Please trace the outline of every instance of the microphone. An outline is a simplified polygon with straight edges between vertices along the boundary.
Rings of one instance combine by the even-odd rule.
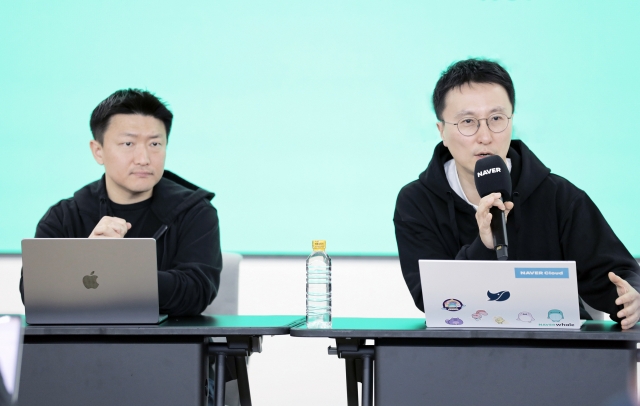
[[[512,187],[510,175],[507,166],[501,157],[496,155],[491,155],[476,161],[474,177],[476,188],[480,196],[484,197],[489,194],[499,192],[501,195],[501,201],[510,201],[511,197]],[[494,206],[490,208],[490,213],[492,214],[491,227],[494,245],[498,260],[508,260],[508,243],[506,227],[506,219],[503,211]]]

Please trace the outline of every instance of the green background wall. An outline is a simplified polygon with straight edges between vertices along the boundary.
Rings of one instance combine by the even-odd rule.
[[[167,168],[217,194],[213,202],[219,210],[223,249],[256,254],[296,254],[309,252],[312,238],[327,239],[330,254],[391,255],[396,253],[392,216],[398,190],[424,170],[439,138],[429,98],[439,74],[451,62],[474,55],[498,60],[511,72],[518,94],[513,136],[524,140],[551,170],[571,180],[591,196],[632,254],[640,256],[640,216],[636,213],[640,196],[640,172],[636,165],[640,142],[639,112],[640,76],[640,2],[591,0],[314,1],[151,1],[0,1],[0,253],[19,253],[21,239],[33,236],[37,222],[51,205],[102,175],[102,168],[93,161],[89,148],[89,116],[94,106],[116,89],[139,86],[154,92],[168,102],[176,117],[168,148]]]

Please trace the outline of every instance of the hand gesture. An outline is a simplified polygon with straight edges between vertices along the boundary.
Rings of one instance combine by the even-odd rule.
[[[478,225],[480,237],[485,246],[489,249],[494,249],[493,235],[490,227],[492,216],[490,212],[491,207],[496,206],[505,213],[505,218],[507,217],[509,212],[513,209],[513,202],[502,202],[500,193],[493,193],[483,197],[480,201],[476,214],[476,218]]]
[[[131,228],[131,224],[120,218],[107,216],[104,216],[99,222],[96,226],[91,233],[88,238],[123,238],[127,232]]]
[[[615,300],[616,305],[624,305],[624,309],[617,313],[617,317],[622,318],[621,325],[622,329],[630,329],[637,323],[640,318],[640,295],[628,282],[611,272],[608,274],[610,281],[616,285],[617,293],[619,297]]]

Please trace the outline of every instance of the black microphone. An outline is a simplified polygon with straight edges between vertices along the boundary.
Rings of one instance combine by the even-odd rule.
[[[510,175],[507,166],[501,157],[496,155],[492,155],[476,161],[474,178],[477,191],[481,197],[497,192],[501,193],[501,201],[511,201],[512,186]],[[494,206],[490,208],[490,213],[492,214],[491,227],[494,245],[498,260],[508,260],[508,243],[506,227],[506,219],[503,211]]]

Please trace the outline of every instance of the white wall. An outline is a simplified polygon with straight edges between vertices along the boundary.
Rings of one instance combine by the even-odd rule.
[[[346,404],[346,394],[344,361],[327,354],[327,347],[334,344],[331,339],[299,338],[284,336],[264,337],[262,353],[252,356],[249,371],[252,396],[254,403],[262,405],[286,405],[290,404],[321,405]],[[332,262],[333,290],[333,317],[423,317],[422,313],[416,309],[403,279],[397,258],[347,258],[335,257]],[[242,261],[240,270],[239,313],[259,315],[280,314],[305,314],[305,257],[248,257]],[[0,256],[0,314],[23,314],[24,310],[18,290],[21,265],[21,258],[17,256]]]

